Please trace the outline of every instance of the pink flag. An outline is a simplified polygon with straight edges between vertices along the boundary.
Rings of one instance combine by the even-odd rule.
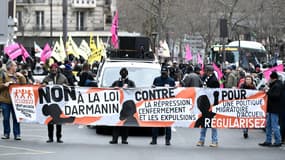
[[[214,63],[213,62],[213,67],[216,72],[217,72],[217,77],[218,75],[217,79],[218,78],[220,84],[220,88],[224,88],[224,86],[222,82],[223,73],[222,72],[218,66]]]
[[[186,51],[186,56],[185,57],[186,61],[188,61],[192,60],[192,55],[191,50],[189,45],[188,43],[185,47]]]
[[[273,67],[264,71],[263,72],[265,79],[268,80],[270,79],[270,74],[274,71],[278,72],[282,72],[284,68],[282,63],[281,65],[280,63],[280,65]]]
[[[40,60],[45,63],[46,60],[51,57],[52,53],[52,51],[48,43],[47,43],[44,48],[42,52],[41,51],[41,55]]]
[[[22,55],[23,61],[25,61],[27,57],[28,58],[30,55],[29,54],[22,44],[20,44],[20,47],[22,51]]]
[[[11,60],[13,60],[19,56],[22,55],[22,51],[21,47],[18,43],[14,43],[4,48],[5,53],[8,55]]]
[[[111,30],[112,36],[112,41],[111,39],[112,44],[114,47],[115,48],[119,48],[118,39],[118,11],[116,11],[112,24]]]
[[[197,54],[197,58],[198,64],[199,64],[203,65],[203,61],[201,57],[200,53]]]
[[[200,72],[202,75],[204,71],[204,66],[203,61],[201,57],[200,53],[197,53],[197,58],[198,64],[200,64],[202,68]]]

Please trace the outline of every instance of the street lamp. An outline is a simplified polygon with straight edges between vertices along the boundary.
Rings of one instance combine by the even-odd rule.
[[[155,55],[155,49],[156,43],[155,45],[156,39],[156,38],[158,34],[157,32],[153,32],[151,33],[152,41],[152,49],[154,57]]]

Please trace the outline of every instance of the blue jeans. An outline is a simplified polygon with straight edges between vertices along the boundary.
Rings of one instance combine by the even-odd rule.
[[[279,115],[275,113],[267,113],[266,118],[266,140],[265,142],[271,143],[272,139],[272,133],[273,131],[275,142],[275,144],[280,144],[281,142],[281,137],[279,123]]]
[[[16,117],[12,104],[0,103],[0,105],[2,108],[3,118],[4,134],[4,135],[9,137],[10,135],[10,116],[12,112],[13,124],[13,129],[14,137],[19,136],[20,136],[20,125],[17,121]]]
[[[211,128],[212,132],[212,143],[218,143],[218,136],[217,129],[215,128]],[[207,128],[201,128],[200,135],[200,141],[205,142],[206,132],[207,132]]]

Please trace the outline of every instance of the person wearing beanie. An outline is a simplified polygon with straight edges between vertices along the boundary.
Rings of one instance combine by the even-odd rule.
[[[207,65],[205,68],[205,73],[203,77],[202,78],[203,84],[203,88],[219,88],[220,86],[219,82],[217,78],[214,73],[214,69],[212,65]],[[212,139],[212,143],[208,146],[213,147],[217,147],[218,145],[218,133],[217,128],[211,128],[212,136],[211,134]],[[196,146],[202,147],[203,145],[204,147],[205,140],[206,138],[207,128],[201,128],[199,141],[197,142]]]
[[[68,84],[68,80],[67,79],[63,74],[58,71],[59,67],[57,63],[55,63],[50,66],[50,73],[43,79],[42,84],[47,85],[53,85],[55,84],[66,85]],[[61,141],[62,133],[62,125],[60,124],[48,124],[48,135],[49,139],[45,142],[50,143],[52,143],[54,141],[53,139],[54,125],[56,125],[56,131],[57,143],[63,143],[62,139]]]
[[[266,123],[266,138],[264,142],[263,143],[259,143],[260,146],[271,147],[281,147],[282,143],[281,142],[281,137],[279,123],[279,115],[283,106],[282,105],[282,87],[283,89],[282,81],[278,79],[278,75],[275,71],[270,74],[270,80],[269,85],[270,86],[266,87],[265,92],[267,93],[268,99],[267,104]],[[272,143],[272,132],[274,136],[274,143]]]

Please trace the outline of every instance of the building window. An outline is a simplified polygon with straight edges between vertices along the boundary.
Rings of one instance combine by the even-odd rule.
[[[45,29],[44,28],[44,11],[36,11],[36,29],[41,30]]]
[[[34,3],[45,3],[45,0],[34,0]]]
[[[111,24],[112,22],[112,16],[111,15],[107,15],[105,21],[106,24]]]
[[[18,27],[22,27],[23,26],[22,17],[22,12],[20,11],[16,11],[16,16],[18,23]]]
[[[85,30],[84,29],[84,12],[80,11],[77,11],[76,14],[76,23],[77,21],[76,26],[76,30],[81,31]]]
[[[45,3],[45,0],[34,0],[34,3]]]
[[[111,0],[105,0],[105,5],[111,5]]]

